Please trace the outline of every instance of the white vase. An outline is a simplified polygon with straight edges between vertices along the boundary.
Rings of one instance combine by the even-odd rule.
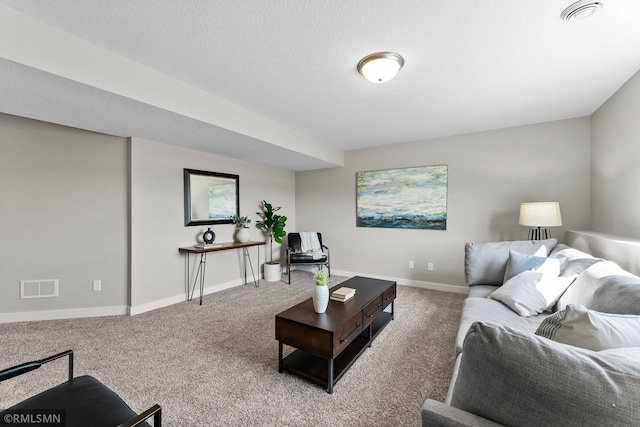
[[[275,282],[281,280],[281,270],[280,263],[264,263],[264,280],[268,282]]]
[[[320,286],[314,285],[314,293],[312,297],[314,306],[315,313],[325,313],[329,302],[329,290],[328,286]]]
[[[250,239],[250,232],[249,228],[239,228],[236,235],[236,240],[241,243],[245,243],[249,241]]]

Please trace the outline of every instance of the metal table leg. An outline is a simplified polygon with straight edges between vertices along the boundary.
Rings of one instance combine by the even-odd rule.
[[[199,305],[202,305],[203,296],[203,292],[205,279],[206,259],[206,252],[201,254],[201,259],[200,264],[202,268],[201,274],[200,277],[200,298]]]
[[[202,305],[203,293],[205,275],[206,261],[206,252],[200,254],[200,262],[198,268],[194,277],[193,286],[190,291],[188,300],[191,301],[193,297],[198,279],[200,279],[200,300],[199,304]],[[188,288],[187,291],[189,292],[190,283],[189,270],[189,257],[187,254],[187,284]]]
[[[253,277],[254,285],[259,288],[259,281],[256,281],[256,278],[252,264],[248,247],[243,247],[244,261],[244,283],[246,286],[247,282],[247,260],[248,260],[251,271]],[[258,266],[259,264],[259,247],[258,249]]]
[[[330,394],[334,393],[333,392],[333,387],[334,383],[333,376],[333,370],[334,360],[329,358],[328,363],[328,383],[327,392]]]

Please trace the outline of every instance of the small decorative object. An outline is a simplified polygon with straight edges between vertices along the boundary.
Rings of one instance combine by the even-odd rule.
[[[250,231],[248,225],[252,221],[246,216],[241,217],[236,215],[231,218],[232,221],[235,225],[237,229],[236,238],[237,242],[245,243],[250,240]]]
[[[270,261],[264,264],[264,277],[266,282],[277,281],[281,279],[281,270],[279,261],[273,262],[273,242],[280,244],[287,233],[284,229],[287,220],[286,216],[275,214],[282,207],[275,207],[263,200],[263,211],[257,213],[264,219],[256,223],[257,227],[267,232],[270,238],[269,255]]]
[[[320,314],[325,312],[327,308],[329,301],[329,289],[328,287],[329,279],[327,275],[324,271],[320,270],[315,273],[315,285],[314,293],[312,297],[315,312]]]
[[[215,233],[209,228],[204,232],[203,236],[203,240],[205,244],[211,244],[214,242],[215,238]]]

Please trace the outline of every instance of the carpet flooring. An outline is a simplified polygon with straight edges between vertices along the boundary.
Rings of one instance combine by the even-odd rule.
[[[287,373],[277,373],[278,347],[274,332],[274,315],[311,296],[313,291],[312,273],[294,270],[290,286],[283,282],[262,282],[259,288],[250,285],[237,287],[205,296],[202,307],[196,299],[138,315],[0,324],[0,369],[70,349],[75,351],[75,375],[93,375],[120,395],[138,413],[157,402],[163,409],[163,425],[171,426],[420,426],[420,407],[426,398],[444,400],[454,365],[454,342],[464,295],[400,286],[395,304],[395,319],[389,324],[336,385],[331,396],[323,388]],[[36,393],[66,380],[66,358],[23,376],[0,383],[0,409],[4,409]],[[333,276],[330,286],[338,284],[347,278]],[[285,353],[293,350],[285,346]]]

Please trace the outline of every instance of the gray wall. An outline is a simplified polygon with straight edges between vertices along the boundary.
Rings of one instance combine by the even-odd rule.
[[[241,174],[241,213],[256,219],[257,204],[264,198],[283,207],[290,219],[288,231],[318,230],[324,233],[325,242],[330,245],[334,270],[396,278],[402,283],[418,285],[441,284],[463,286],[463,243],[525,238],[527,230],[516,223],[520,201],[560,201],[565,226],[552,232],[563,241],[565,229],[591,229],[597,232],[640,238],[640,200],[637,196],[640,174],[634,163],[640,152],[640,77],[638,73],[592,116],[529,126],[346,152],[344,168],[296,173],[281,170],[134,138],[131,142],[121,138],[0,114],[0,237],[0,322],[4,314],[77,310],[77,314],[118,312],[131,303],[134,313],[177,301],[184,294],[184,258],[177,254],[177,247],[193,244],[206,227],[182,227],[182,168],[191,168]],[[355,175],[357,171],[439,164],[449,165],[448,226],[446,231],[355,228]],[[230,253],[210,258],[207,286],[210,290],[238,283],[240,256]],[[19,300],[19,281],[23,279],[60,279],[60,298]],[[232,226],[214,226],[218,241],[233,239]],[[92,292],[91,282],[98,278],[104,283],[102,292]],[[434,262],[434,272],[426,271],[427,262]],[[263,238],[252,226],[253,240]],[[415,261],[415,269],[408,269],[408,260]]]
[[[0,114],[0,313],[73,309],[92,307],[113,308],[107,314],[126,311],[128,286],[128,233],[127,166],[128,144],[126,139],[110,136],[8,115]],[[59,279],[59,298],[19,299],[19,280],[36,280],[41,279]],[[102,291],[95,293],[92,289],[92,280],[102,280]]]
[[[519,204],[525,201],[560,201],[564,227],[552,231],[553,235],[563,239],[565,229],[589,228],[590,182],[590,117],[574,119],[431,140],[346,152],[344,168],[296,173],[296,214],[298,231],[311,230],[323,232],[323,239],[331,248],[332,267],[337,270],[395,278],[401,283],[430,286],[436,284],[464,286],[463,259],[465,242],[477,242],[526,238],[528,229],[518,225]],[[448,222],[446,231],[369,228],[358,228],[355,224],[355,174],[360,171],[431,165],[448,164]],[[434,262],[434,271],[427,271],[427,262]],[[408,269],[408,260],[415,261],[415,269]]]
[[[0,114],[0,322],[67,317],[124,314],[129,307],[133,314],[185,300],[185,257],[178,254],[178,247],[194,245],[208,227],[185,227],[183,208],[183,169],[188,168],[240,174],[241,215],[252,217],[252,240],[264,240],[264,235],[254,226],[262,198],[284,208],[281,212],[289,217],[288,226],[295,228],[295,176],[292,172],[145,140],[120,138],[8,115]],[[208,256],[206,293],[241,283],[240,264],[242,256],[240,251],[227,251]],[[59,298],[21,299],[19,295],[19,281],[58,278],[60,286]],[[235,229],[232,225],[217,225],[210,227],[215,231],[217,241],[233,241]],[[92,280],[102,280],[102,292],[92,291]],[[260,249],[260,261],[264,262],[266,253],[264,245]],[[250,250],[255,264],[258,248]],[[254,264],[257,274],[261,266]],[[193,270],[195,257],[191,257]]]
[[[592,200],[591,204],[592,230],[604,233],[629,237],[640,238],[640,168],[637,163],[640,156],[640,72],[638,72],[601,107],[592,115],[592,151],[591,188]]]
[[[282,206],[281,213],[288,216],[287,229],[295,227],[295,176],[293,172],[141,139],[133,138],[131,144],[131,196],[132,200],[131,217],[131,302],[133,313],[184,300],[185,291],[185,256],[178,254],[178,248],[195,244],[208,226],[184,227],[183,192],[183,168],[235,174],[240,175],[240,205],[241,215],[251,217],[251,240],[265,241],[265,237],[255,225],[263,198],[277,206]],[[240,283],[241,250],[210,253],[207,258],[206,281],[205,286],[209,292]],[[217,242],[233,242],[235,229],[233,225],[214,225],[210,228],[215,232]],[[259,248],[261,264],[265,259],[265,245]],[[251,250],[253,262],[257,262],[257,247]],[[196,257],[192,256],[190,269],[194,270]],[[278,244],[273,250],[277,257]],[[257,274],[260,267],[254,264]]]

